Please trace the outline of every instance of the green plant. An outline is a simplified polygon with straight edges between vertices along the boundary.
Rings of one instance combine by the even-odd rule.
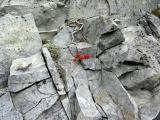
[[[51,43],[44,44],[44,47],[47,47],[50,53],[52,58],[55,60],[57,60],[59,58],[60,52],[60,48],[56,47],[55,45]]]

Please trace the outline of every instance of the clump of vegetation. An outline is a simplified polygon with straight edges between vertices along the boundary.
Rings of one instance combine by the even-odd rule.
[[[152,10],[152,14],[158,17],[160,17],[160,6],[156,7],[158,8]]]
[[[60,48],[59,48],[53,44],[51,43],[47,43],[42,46],[47,47],[51,55],[51,56],[54,60],[58,60],[60,53]]]

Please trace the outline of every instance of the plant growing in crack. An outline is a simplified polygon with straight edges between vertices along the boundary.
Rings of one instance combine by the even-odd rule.
[[[55,45],[53,42],[52,44],[50,40],[46,40],[44,41],[43,42],[43,46],[48,48],[49,52],[50,52],[51,56],[54,60],[58,60],[60,53],[60,48],[59,48],[56,46]]]

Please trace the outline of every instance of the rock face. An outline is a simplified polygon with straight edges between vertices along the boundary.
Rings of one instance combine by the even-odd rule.
[[[1,73],[0,80],[0,84],[1,88],[6,86],[8,75],[9,77],[9,70],[12,60],[16,59],[17,58],[30,56],[40,51],[42,45],[38,30],[35,24],[33,16],[31,14],[27,14],[22,17],[23,16],[13,16],[9,14],[6,14],[6,15],[0,18],[0,32],[1,30],[0,36],[1,40],[0,41],[0,57],[1,55],[0,62],[0,69]]]
[[[152,14],[155,9],[159,10],[160,0],[81,0],[0,0],[0,120],[159,120],[160,118],[160,40],[160,20],[157,14]]]

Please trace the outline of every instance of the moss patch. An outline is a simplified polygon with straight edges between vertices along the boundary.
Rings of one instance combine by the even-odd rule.
[[[152,10],[152,14],[156,16],[160,17],[160,8],[159,8]]]
[[[44,44],[43,46],[48,48],[49,52],[50,52],[51,56],[54,60],[58,60],[60,53],[60,48],[56,47],[55,45],[51,43],[46,43],[48,44]]]

